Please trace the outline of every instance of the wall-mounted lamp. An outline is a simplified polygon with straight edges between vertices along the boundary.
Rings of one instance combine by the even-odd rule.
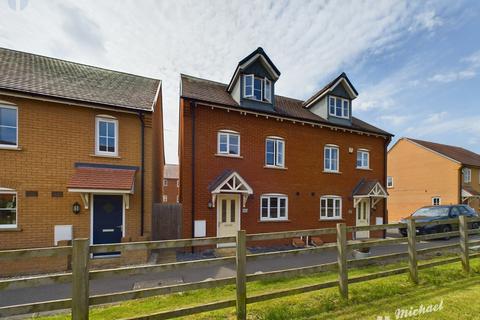
[[[213,208],[213,204],[212,201],[209,201],[207,206],[209,207],[207,208],[211,208],[209,209]]]
[[[81,210],[81,205],[77,202],[75,202],[72,207],[72,212],[75,214],[79,214]]]

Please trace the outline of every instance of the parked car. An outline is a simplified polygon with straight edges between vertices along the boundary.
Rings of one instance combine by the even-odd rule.
[[[416,223],[438,221],[456,218],[461,215],[469,217],[478,217],[478,214],[472,208],[467,205],[444,205],[440,206],[429,206],[420,208],[410,216],[399,221],[406,224],[409,219],[414,219]],[[435,225],[430,225],[420,226],[416,228],[417,234],[425,234],[449,232],[458,229],[458,224],[437,224]],[[469,225],[469,228],[475,229],[479,228],[479,222],[474,222]],[[407,228],[400,228],[399,231],[403,236],[407,236]],[[449,239],[449,237],[445,237],[445,239]]]

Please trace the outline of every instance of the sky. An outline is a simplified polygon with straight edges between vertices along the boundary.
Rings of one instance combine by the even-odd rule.
[[[177,163],[179,88],[180,73],[228,83],[238,62],[259,46],[263,48],[282,74],[276,85],[275,93],[305,100],[342,72],[346,72],[360,95],[352,104],[354,116],[395,134],[395,138],[408,137],[461,146],[480,154],[480,1],[393,1],[389,0],[289,1],[271,0],[249,1],[118,0],[60,0],[0,0],[0,46],[155,78],[162,80],[166,163]]]

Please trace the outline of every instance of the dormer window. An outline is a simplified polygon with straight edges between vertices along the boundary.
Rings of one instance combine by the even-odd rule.
[[[329,115],[331,116],[348,119],[349,117],[349,105],[350,103],[348,99],[346,99],[338,97],[330,96],[329,99]]]
[[[271,83],[270,79],[257,77],[252,74],[248,75],[244,75],[244,97],[254,100],[271,102]]]

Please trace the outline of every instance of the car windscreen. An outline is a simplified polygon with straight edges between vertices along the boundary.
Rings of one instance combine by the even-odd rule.
[[[449,208],[447,207],[429,207],[425,208],[422,208],[416,211],[412,216],[416,216],[435,217],[447,217],[449,212]]]

